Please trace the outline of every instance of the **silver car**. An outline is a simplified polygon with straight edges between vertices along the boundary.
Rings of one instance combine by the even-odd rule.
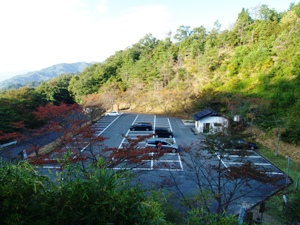
[[[177,144],[168,139],[158,138],[151,138],[147,140],[146,141],[146,147],[160,148],[159,147],[159,143],[161,143],[161,145],[160,149],[162,150],[166,150],[175,153],[176,151],[177,153],[179,149]]]

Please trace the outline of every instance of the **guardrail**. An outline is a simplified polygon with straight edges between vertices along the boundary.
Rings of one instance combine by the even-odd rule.
[[[0,149],[11,145],[17,144],[17,141],[13,141],[2,145],[0,145]]]

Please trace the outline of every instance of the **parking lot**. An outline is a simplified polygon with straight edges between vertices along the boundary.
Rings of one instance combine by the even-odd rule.
[[[166,138],[180,146],[187,146],[198,142],[202,137],[199,135],[195,135],[190,129],[194,126],[190,124],[186,125],[179,118],[172,118],[161,116],[149,115],[124,114],[120,116],[105,116],[103,117],[93,125],[96,137],[100,135],[109,138],[105,141],[104,145],[110,148],[123,148],[128,145],[128,138],[133,139],[143,136],[151,136],[154,132],[155,127],[166,127],[174,132],[174,138]],[[169,152],[158,158],[151,158],[144,160],[138,164],[133,164],[125,160],[113,168],[117,170],[122,169],[126,169],[144,171],[176,171],[181,172],[185,170],[188,160],[180,149],[179,152],[173,153]],[[252,163],[272,175],[278,175],[284,177],[284,173],[271,163],[260,155],[254,150],[248,150],[248,153],[246,157],[240,157],[239,154],[231,154],[222,160],[222,164],[226,167],[233,165],[237,165],[242,163],[246,160]],[[140,122],[147,122],[153,124],[153,130],[131,130],[129,129],[131,125]],[[138,148],[145,148],[146,143],[146,139],[138,143]]]
[[[194,134],[190,129],[193,128],[193,124],[184,124],[182,120],[177,118],[171,118],[162,116],[138,114],[125,114],[117,116],[105,116],[92,125],[95,132],[94,135],[98,136],[102,135],[108,139],[104,141],[104,146],[111,148],[116,148],[121,149],[128,145],[128,138],[133,139],[143,136],[148,137],[154,134],[155,127],[165,127],[170,129],[174,133],[174,137],[164,138],[176,144],[179,146],[179,151],[174,153],[172,152],[167,152],[158,158],[154,157],[154,153],[149,153],[150,157],[146,160],[144,160],[138,164],[133,164],[125,160],[113,168],[117,170],[122,169],[126,169],[144,171],[176,171],[180,172],[184,171],[189,160],[182,151],[182,146],[188,146],[199,142],[204,136]],[[241,164],[246,160],[250,162],[272,175],[278,175],[284,177],[286,174],[260,155],[254,150],[247,150],[248,152],[247,156],[242,157],[238,154],[231,154],[221,160],[224,167]],[[88,142],[79,138],[76,138],[73,143],[71,143],[66,147],[79,149],[82,153],[89,146]],[[154,130],[130,130],[130,126],[140,122],[147,122],[152,124]],[[147,138],[138,143],[138,148],[145,148]],[[56,168],[56,166],[49,165],[43,168]]]
[[[118,147],[119,149],[124,147],[128,145],[128,138],[133,139],[137,139],[138,136],[151,136],[154,132],[155,127],[166,127],[173,131],[173,129],[169,118],[165,117],[161,117],[153,115],[125,115],[115,117],[109,116],[105,116],[94,125],[97,132],[95,135],[103,134],[105,136],[109,138],[107,143],[110,148],[115,147],[119,142]],[[183,171],[183,167],[180,154],[179,152],[175,153],[168,152],[158,159],[153,158],[144,161],[138,165],[133,165],[124,161],[113,169],[121,169],[144,170],[162,170]],[[123,117],[130,119],[131,123],[127,123],[128,125],[127,130],[121,129],[125,132],[118,132],[119,136],[115,136],[113,141],[109,140],[111,136],[111,132],[110,126],[115,127],[123,127],[123,125],[118,125],[118,119],[125,118]],[[148,122],[153,125],[153,129],[148,131],[144,130],[129,130],[130,125],[141,122]],[[145,148],[146,140],[144,140],[138,143],[138,148]],[[172,138],[166,138],[176,144],[176,135]],[[114,145],[110,144],[113,142]],[[121,136],[124,135],[125,137]]]
[[[191,159],[183,149],[196,143],[200,143],[203,139],[203,135],[196,135],[192,132],[193,124],[184,124],[182,120],[178,118],[167,117],[163,116],[125,113],[123,115],[117,116],[105,116],[92,125],[96,136],[102,136],[107,138],[102,145],[109,148],[122,149],[128,145],[128,138],[133,140],[143,136],[148,138],[139,142],[137,148],[141,149],[145,148],[147,139],[153,135],[155,127],[166,127],[173,131],[173,138],[168,137],[167,139],[175,143],[179,146],[179,151],[174,153],[170,152],[166,152],[158,158],[150,151],[149,158],[138,163],[134,163],[124,160],[113,167],[114,170],[129,170],[138,172],[138,181],[144,185],[151,185],[155,184],[159,186],[171,177],[176,180],[178,187],[184,193],[190,193],[198,189],[190,179],[193,175],[190,167]],[[259,154],[254,150],[247,150],[247,155],[242,157],[234,149],[231,154],[222,158],[222,165],[227,168],[231,165],[238,165],[247,161],[267,172],[271,176],[276,176],[280,178],[275,186],[259,183],[252,183],[253,187],[259,187],[255,193],[255,197],[245,195],[242,201],[235,205],[230,209],[233,213],[237,213],[241,204],[249,206],[253,205],[267,198],[275,193],[281,188],[285,186],[287,181],[286,174]],[[151,123],[154,130],[129,130],[132,125],[141,122]],[[80,151],[84,152],[88,145],[83,139],[81,143],[73,143],[74,147],[81,146]],[[251,188],[245,186],[245,189],[251,193]]]

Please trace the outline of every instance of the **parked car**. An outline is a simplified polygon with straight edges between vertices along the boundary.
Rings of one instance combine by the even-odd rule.
[[[231,141],[230,141],[227,147],[231,147],[232,149],[232,147],[238,149],[252,149],[250,150],[258,149],[258,146],[254,143],[243,140],[233,140]]]
[[[133,131],[139,130],[139,131],[143,130],[141,131],[150,131],[154,128],[152,128],[152,124],[149,122],[140,122],[136,123],[130,126],[130,130]]]
[[[154,133],[154,137],[160,137],[173,138],[173,133],[170,128],[166,127],[155,127]]]
[[[158,149],[163,150],[169,151],[174,153],[179,151],[178,145],[170,140],[165,139],[161,138],[151,138],[147,140],[146,141],[146,147],[160,148]]]
[[[112,112],[108,112],[104,115],[107,116],[118,116],[122,115],[122,113],[118,111],[110,111]]]

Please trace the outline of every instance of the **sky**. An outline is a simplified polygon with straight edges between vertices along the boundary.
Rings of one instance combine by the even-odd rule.
[[[270,9],[274,9],[278,12],[286,11],[292,2],[298,4],[297,0],[187,0],[0,0],[0,81],[7,79],[14,75],[23,73],[27,71],[34,71],[62,63],[89,62],[102,62],[117,51],[126,49],[136,43],[147,34],[152,34],[155,38],[163,40],[171,30],[173,36],[177,29],[183,25],[193,28],[203,26],[209,30],[217,20],[222,25],[221,29],[228,29],[234,24],[239,14],[243,8],[248,9],[250,14],[261,5],[267,5]]]

